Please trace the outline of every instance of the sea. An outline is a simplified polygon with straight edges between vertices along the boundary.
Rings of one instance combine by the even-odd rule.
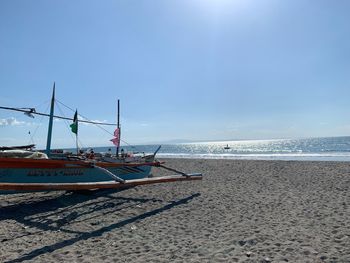
[[[308,138],[298,139],[285,139],[263,140],[243,140],[221,141],[198,142],[186,143],[162,144],[157,156],[160,158],[179,158],[202,159],[235,159],[258,160],[284,160],[319,161],[350,161],[350,136],[345,137]],[[133,145],[121,146],[125,152],[148,153],[154,152],[161,145],[157,144],[151,145]],[[95,147],[94,152],[107,152],[109,148],[115,151],[115,148],[110,147]]]

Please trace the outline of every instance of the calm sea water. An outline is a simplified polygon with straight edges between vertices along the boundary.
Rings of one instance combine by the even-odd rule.
[[[350,137],[331,137],[327,138],[291,139],[268,140],[225,141],[172,144],[164,144],[156,156],[161,158],[191,158],[214,159],[243,159],[266,160],[313,160],[336,161],[350,161]],[[125,151],[144,152],[150,153],[155,151],[159,145],[137,145],[132,147],[128,146],[122,147]],[[99,152],[106,152],[109,147],[98,147],[93,150]],[[231,149],[224,149],[228,145]]]

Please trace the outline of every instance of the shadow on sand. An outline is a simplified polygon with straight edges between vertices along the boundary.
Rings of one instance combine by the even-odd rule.
[[[0,239],[0,243],[13,241],[20,238],[48,231],[51,233],[57,231],[74,236],[54,244],[41,247],[34,250],[16,259],[4,261],[8,263],[21,262],[31,260],[41,255],[72,245],[77,242],[100,236],[105,233],[153,216],[180,205],[184,204],[201,195],[197,193],[185,198],[178,200],[161,207],[123,220],[91,231],[85,232],[73,230],[72,224],[76,224],[85,221],[97,220],[105,215],[113,213],[117,214],[128,208],[136,207],[139,205],[150,202],[164,202],[163,200],[155,199],[135,198],[116,196],[112,196],[116,191],[105,190],[96,192],[92,194],[68,193],[53,197],[44,197],[44,199],[34,200],[28,202],[11,205],[0,208],[0,223],[4,220],[14,220],[23,225],[24,227],[35,231],[23,233],[13,237],[9,238]]]

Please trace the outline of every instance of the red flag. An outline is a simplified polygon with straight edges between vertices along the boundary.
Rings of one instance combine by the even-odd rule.
[[[114,132],[114,134],[115,138],[110,140],[111,141],[112,141],[115,146],[119,147],[120,141],[120,137],[119,139],[120,135],[120,130],[121,129],[117,128],[116,129]]]
[[[119,147],[119,139],[118,138],[114,138],[114,139],[109,140],[112,141],[115,146]]]
[[[119,139],[120,129],[118,128],[116,128],[114,132],[114,136]]]

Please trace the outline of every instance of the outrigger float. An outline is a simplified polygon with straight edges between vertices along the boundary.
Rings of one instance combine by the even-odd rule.
[[[79,153],[78,148],[76,154],[58,154],[51,150],[51,137],[54,117],[73,121],[73,124],[78,124],[77,113],[73,119],[54,115],[55,93],[55,85],[54,85],[52,97],[50,114],[38,113],[34,108],[18,108],[0,107],[0,109],[20,111],[30,116],[35,114],[49,117],[49,122],[46,151],[34,151],[34,145],[7,147],[0,147],[0,194],[5,194],[21,192],[70,190],[68,191],[124,188],[142,185],[182,181],[201,180],[203,175],[199,173],[187,174],[165,166],[163,162],[159,162],[155,157],[160,147],[153,153],[148,155],[144,155],[127,156],[119,154],[120,135],[119,112],[119,100],[118,103],[118,124],[99,123],[83,120],[78,121],[102,125],[118,125],[114,135],[116,136],[112,141],[117,146],[116,155],[110,153],[102,154],[97,154],[92,158],[91,156]],[[152,167],[160,167],[175,172],[176,175],[157,177],[152,177],[151,171]]]

